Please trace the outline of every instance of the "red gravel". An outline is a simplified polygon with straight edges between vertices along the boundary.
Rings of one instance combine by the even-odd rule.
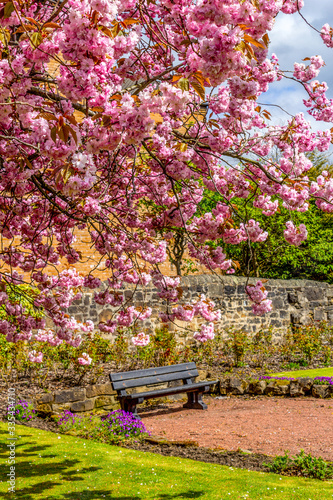
[[[155,436],[161,436],[171,440],[188,440],[197,441],[199,446],[232,450],[240,449],[270,455],[281,455],[287,450],[293,455],[303,449],[314,456],[333,461],[333,399],[323,400],[311,398],[268,398],[261,397],[253,399],[232,398],[216,399],[209,397],[204,399],[208,405],[208,411],[182,409],[182,403],[176,403],[168,405],[167,410],[157,410],[142,414],[142,419],[148,430]]]

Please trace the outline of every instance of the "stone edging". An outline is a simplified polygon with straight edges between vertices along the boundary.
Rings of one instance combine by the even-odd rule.
[[[38,412],[48,414],[52,413],[55,414],[60,413],[67,409],[73,412],[89,412],[93,410],[113,410],[119,408],[119,404],[116,398],[117,394],[112,388],[111,383],[107,383],[103,384],[89,385],[84,388],[82,387],[75,387],[71,389],[53,393],[44,393],[35,397],[35,406]]]
[[[227,395],[231,394],[236,395],[246,395],[244,394],[255,395],[280,396],[289,397],[310,396],[318,398],[328,398],[333,397],[333,385],[323,385],[315,384],[313,379],[309,377],[304,377],[293,381],[272,379],[249,382],[248,381],[236,378],[232,378],[220,380],[217,390],[221,395]]]

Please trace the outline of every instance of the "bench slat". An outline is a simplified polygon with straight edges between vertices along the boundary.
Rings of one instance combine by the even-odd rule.
[[[216,380],[214,381],[206,381],[198,383],[167,388],[165,389],[161,389],[154,391],[149,391],[141,393],[138,393],[126,396],[126,399],[134,400],[140,398],[148,398],[148,399],[156,397],[168,395],[175,394],[183,392],[186,387],[186,392],[193,392],[201,388],[215,384],[219,381]]]
[[[180,371],[173,373],[168,373],[157,375],[132,379],[133,380],[121,380],[116,382],[112,381],[113,389],[116,390],[133,388],[138,387],[166,382],[177,380],[181,380],[198,376],[198,372],[196,368],[192,370]]]
[[[138,378],[164,374],[196,369],[196,365],[195,362],[189,362],[176,365],[171,365],[160,367],[155,367],[146,369],[129,371],[125,372],[113,373],[109,375],[111,382],[116,382],[126,380],[130,380]]]

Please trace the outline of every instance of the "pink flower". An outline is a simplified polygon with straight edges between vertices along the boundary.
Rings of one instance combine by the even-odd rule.
[[[252,312],[256,315],[262,315],[272,310],[272,301],[269,299],[267,299],[268,292],[264,287],[261,281],[257,281],[256,285],[249,285],[246,287],[246,291],[249,296],[251,301],[255,303],[252,304]]]
[[[90,365],[92,361],[92,360],[88,354],[86,353],[82,353],[81,357],[77,359],[77,360],[80,365]]]
[[[304,241],[307,239],[307,235],[308,235],[306,227],[304,224],[300,224],[298,229],[291,220],[285,223],[287,228],[288,229],[284,230],[284,234],[286,241],[293,245],[298,246]]]
[[[150,336],[145,334],[144,332],[139,332],[138,335],[131,338],[132,342],[135,346],[138,346],[143,347],[148,345],[150,341]]]
[[[43,359],[43,353],[39,352],[38,353],[34,350],[28,353],[29,360],[34,363],[41,363]]]
[[[255,285],[249,285],[246,287],[246,291],[249,296],[251,301],[258,303],[259,303],[267,298],[268,293],[265,289],[262,282],[258,281]]]
[[[272,301],[268,299],[264,299],[261,303],[256,303],[252,304],[252,312],[256,315],[260,316],[272,310]]]
[[[321,37],[327,47],[332,48],[333,48],[333,30],[327,22],[322,28],[321,31]]]
[[[193,338],[198,341],[201,342],[207,342],[205,341],[214,339],[215,335],[214,330],[214,324],[212,323],[208,323],[210,324],[206,324],[202,325],[201,330],[200,332],[196,332],[193,334]]]

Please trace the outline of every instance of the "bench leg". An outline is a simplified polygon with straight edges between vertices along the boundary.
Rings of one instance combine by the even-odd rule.
[[[121,407],[123,411],[127,412],[132,413],[134,417],[140,420],[141,420],[140,416],[138,415],[137,410],[136,403],[131,401],[126,400],[122,400],[121,403]]]
[[[195,409],[200,409],[205,410],[209,407],[203,402],[202,397],[202,393],[194,392],[189,392],[188,394],[187,392],[188,401],[183,406],[184,408]]]

